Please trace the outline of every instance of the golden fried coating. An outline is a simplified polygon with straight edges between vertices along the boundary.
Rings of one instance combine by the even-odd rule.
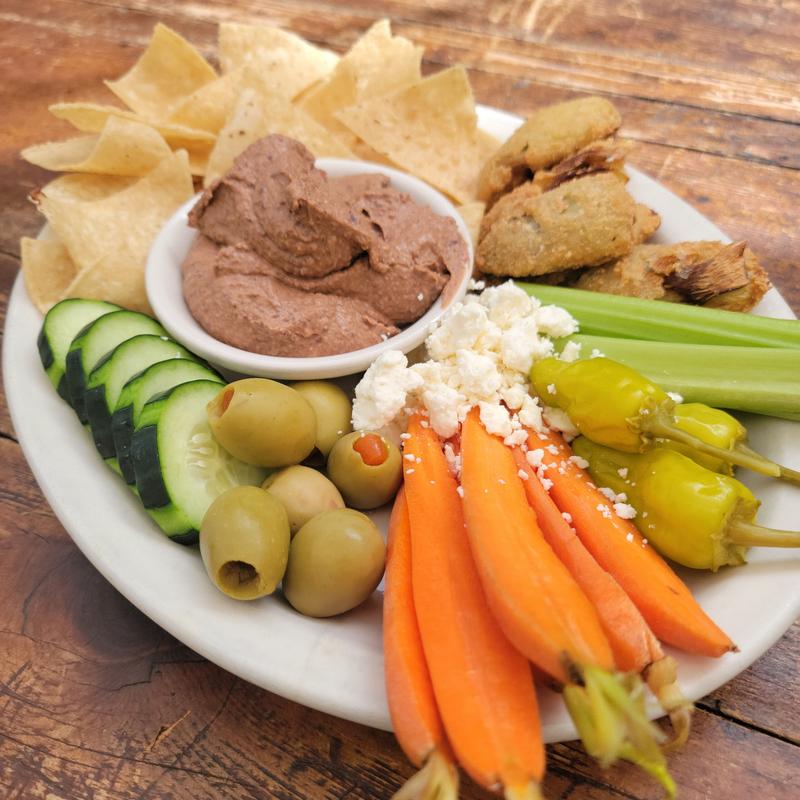
[[[600,172],[614,172],[622,181],[627,182],[627,177],[624,172],[625,160],[632,147],[632,143],[611,138],[595,141],[559,162],[550,169],[537,171],[533,178],[533,183],[539,186],[545,191],[552,189],[569,180]]]
[[[658,213],[643,204],[637,203],[636,206],[634,222],[634,243],[639,244],[644,242],[651,237],[660,226],[661,222],[661,218]]]
[[[539,109],[515,132],[485,164],[479,177],[478,197],[491,206],[501,194],[528,180],[539,170],[548,169],[596,140],[608,137],[618,129],[622,120],[617,110],[608,100],[598,97],[586,97]]]
[[[637,245],[630,254],[610,264],[586,271],[574,285],[578,288],[614,294],[692,303],[746,312],[758,302],[770,286],[766,273],[745,242],[727,244],[709,241],[672,244]]]
[[[626,254],[633,248],[636,204],[626,190],[622,181],[612,173],[605,172],[569,181],[554,189],[544,193],[532,183],[524,184],[499,200],[484,218],[481,240],[476,253],[476,265],[479,270],[491,274],[518,277],[529,277],[577,267],[598,265]]]

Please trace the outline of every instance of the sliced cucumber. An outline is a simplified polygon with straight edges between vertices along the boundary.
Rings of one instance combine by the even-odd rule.
[[[197,540],[199,528],[205,513],[212,501],[226,489],[239,485],[260,485],[269,471],[245,464],[234,458],[219,446],[211,433],[206,414],[206,404],[220,392],[220,384],[214,381],[200,380],[180,384],[155,397],[145,404],[132,439],[131,454],[140,498],[146,510],[168,536],[182,543],[191,543]]]
[[[139,334],[153,334],[166,337],[165,329],[153,318],[135,311],[121,310],[104,315],[85,326],[76,336],[72,342],[67,353],[65,374],[69,397],[69,401],[83,424],[87,422],[84,400],[87,377],[104,356],[122,342]]]
[[[224,384],[223,379],[211,368],[201,363],[181,358],[175,358],[154,364],[133,377],[124,386],[119,396],[112,418],[112,432],[115,450],[122,476],[128,484],[135,484],[135,473],[130,454],[131,440],[144,404],[154,396],[183,383],[196,380],[209,380]]]
[[[66,356],[73,339],[84,327],[98,318],[111,312],[121,310],[118,305],[102,301],[70,298],[61,301],[52,307],[45,316],[37,341],[39,355],[43,366],[51,382],[63,399],[68,400],[66,380],[64,376]]]
[[[196,360],[195,356],[176,342],[168,338],[151,334],[140,334],[124,341],[104,357],[88,376],[84,401],[87,417],[96,447],[104,459],[112,459],[116,456],[112,431],[112,414],[124,384],[132,377],[153,364],[168,359],[182,358]]]

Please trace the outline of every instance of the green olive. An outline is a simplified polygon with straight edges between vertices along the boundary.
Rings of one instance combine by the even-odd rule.
[[[262,488],[279,500],[287,512],[292,536],[314,516],[323,512],[345,507],[344,500],[334,484],[321,473],[314,469],[304,466],[291,466],[270,475],[262,484]]]
[[[288,384],[304,396],[313,407],[317,422],[317,431],[315,445],[323,457],[327,457],[331,449],[337,440],[352,430],[351,420],[352,406],[350,398],[340,387],[333,383],[325,381],[305,381]]]
[[[384,570],[386,548],[382,537],[376,526],[366,515],[351,509],[338,509],[319,514],[303,526],[293,539],[290,547],[288,567],[283,581],[283,592],[289,602],[297,611],[308,616],[325,617],[343,613],[355,607],[368,598],[379,584]]]
[[[348,506],[363,509],[376,508],[390,501],[396,493],[402,479],[402,457],[397,447],[377,433],[361,431],[345,435],[334,445],[328,457],[327,470],[330,478],[342,494]]]
[[[247,378],[229,384],[207,405],[207,415],[213,434],[223,448],[241,461],[261,467],[279,467],[299,463],[313,450],[316,436],[316,421],[313,407],[302,395],[284,384],[261,378]]]
[[[207,572],[213,583],[224,593],[234,598],[244,600],[254,599],[273,593],[286,571],[289,550],[290,532],[287,514],[280,501],[260,488],[251,486],[238,486],[227,490],[214,500],[204,516],[200,530],[200,551]]]

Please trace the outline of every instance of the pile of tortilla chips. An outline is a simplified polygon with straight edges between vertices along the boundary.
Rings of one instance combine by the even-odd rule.
[[[46,240],[23,239],[21,245],[23,267],[28,293],[42,312],[66,296],[108,300],[133,309],[149,310],[144,284],[144,269],[148,251],[158,231],[179,206],[193,195],[193,175],[207,185],[225,172],[248,145],[267,134],[280,133],[300,140],[317,156],[356,158],[390,164],[424,179],[460,204],[471,228],[479,226],[484,204],[475,201],[479,168],[498,143],[478,130],[474,99],[465,70],[458,66],[421,78],[422,48],[392,33],[387,19],[374,24],[342,57],[276,27],[223,23],[219,29],[218,57],[221,75],[190,43],[162,24],[157,25],[146,51],[125,75],[106,84],[125,106],[59,102],[49,110],[85,134],[76,138],[29,147],[21,154],[27,161],[51,170],[69,173],[49,183],[31,197],[48,220],[53,237]]]

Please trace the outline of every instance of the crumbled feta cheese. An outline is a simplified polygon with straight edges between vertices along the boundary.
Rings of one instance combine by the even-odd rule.
[[[448,466],[455,477],[459,477],[461,472],[462,460],[461,455],[456,453],[451,443],[447,442],[444,446],[444,453]]]
[[[529,478],[529,474],[525,471],[521,469],[519,470],[518,471],[518,476],[523,480],[528,480]]]
[[[629,531],[626,535],[626,540],[629,542],[633,542],[635,537],[633,533]]]
[[[626,479],[628,475],[628,468],[624,467],[617,470],[618,475],[623,479]]]
[[[502,443],[510,447],[518,447],[528,441],[528,432],[523,428],[517,428],[504,438]],[[511,419],[511,424],[514,425],[514,416]]]
[[[465,497],[464,496],[464,491],[463,486],[459,485],[456,487],[456,491],[461,498]]]
[[[553,481],[545,477],[537,476],[540,482],[545,490],[545,491],[549,492],[553,485]]]
[[[558,447],[554,444],[550,444],[545,448],[550,454],[555,456],[559,455],[560,451]]]
[[[535,315],[536,322],[540,330],[547,335],[557,338],[569,335],[576,332],[578,328],[576,320],[563,308],[553,305],[543,306],[536,310]]]
[[[603,353],[598,349],[594,347],[590,355],[590,358],[596,358],[605,357]]]
[[[573,520],[572,515],[567,512],[562,512],[561,516],[562,516],[565,521],[569,524],[571,524]]]
[[[571,455],[568,460],[573,463],[580,469],[586,469],[589,467],[589,463],[586,459],[581,457],[577,455]]]
[[[667,395],[677,404],[683,403],[683,397],[679,393],[673,392],[667,392]]]
[[[536,449],[530,450],[525,455],[527,461],[532,467],[536,468],[541,466],[544,455],[544,450],[540,448]]]
[[[524,400],[518,415],[520,422],[527,427],[535,431],[541,431],[544,427],[542,415],[542,409],[538,402],[538,398],[527,395]]]
[[[619,518],[628,520],[636,518],[637,511],[629,504],[622,502],[616,502],[614,505],[614,510]]]
[[[597,510],[601,512],[601,513],[604,518],[611,519],[612,517],[611,511],[609,507],[605,504],[600,503],[596,507]]]
[[[423,380],[419,375],[407,369],[408,362],[406,356],[399,351],[391,350],[380,355],[367,371],[356,387],[352,413],[353,426],[357,430],[379,430],[390,424],[402,411],[405,406],[408,393],[422,386]]]
[[[480,292],[484,290],[486,286],[485,280],[480,280],[471,279],[468,284],[468,292]]]
[[[409,453],[410,454],[404,454],[403,458],[405,459],[413,462],[415,460],[415,456],[414,455]]]
[[[483,425],[489,433],[504,438],[510,435],[513,431],[510,415],[507,408],[499,404],[484,402],[479,402],[480,415],[480,419]]]
[[[573,341],[569,341],[564,346],[559,357],[562,360],[566,362],[573,362],[580,357],[581,344]]]
[[[566,412],[561,409],[549,406],[545,406],[543,412],[543,417],[548,426],[559,431],[569,440],[573,439],[579,435],[579,431],[572,422]]]
[[[537,399],[530,396],[528,374],[532,363],[553,353],[552,336],[574,331],[575,323],[567,312],[552,306],[544,307],[509,280],[499,286],[487,288],[477,282],[473,288],[481,294],[469,294],[431,327],[425,346],[428,360],[415,353],[412,367],[404,355],[396,351],[382,354],[366,373],[357,387],[353,411],[353,425],[358,430],[378,430],[395,438],[403,429],[410,414],[417,410],[424,410],[433,429],[445,439],[453,436],[471,409],[479,405],[483,424],[493,433],[518,445],[524,445],[525,435],[521,427],[540,431],[544,426],[541,407]],[[558,429],[571,435],[564,419]]]

